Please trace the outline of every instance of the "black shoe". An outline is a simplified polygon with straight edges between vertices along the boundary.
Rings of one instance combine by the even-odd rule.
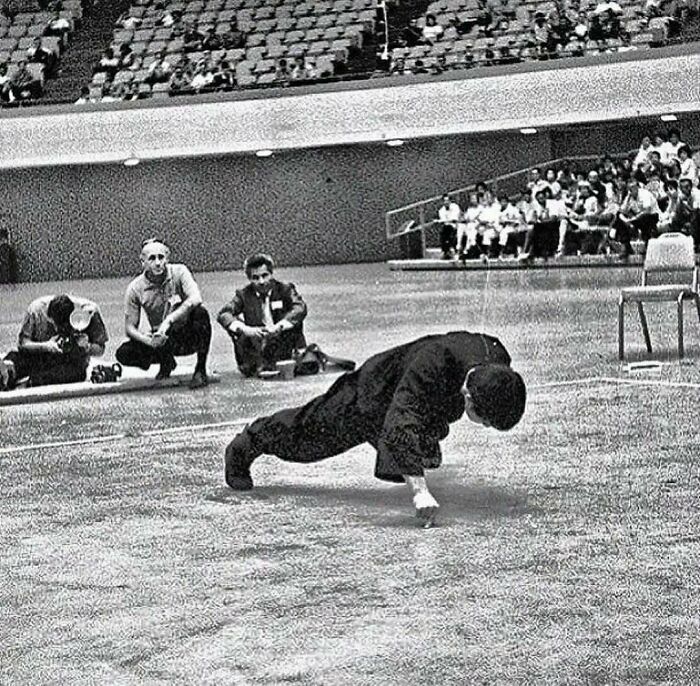
[[[173,356],[168,356],[170,357],[164,359],[161,363],[159,371],[155,378],[157,380],[162,380],[166,379],[170,377],[172,372],[176,368],[177,364]]]
[[[254,453],[248,433],[245,431],[235,437],[227,447],[225,453],[225,479],[228,486],[235,490],[250,490],[254,487],[250,471],[250,467],[257,455]]]
[[[4,360],[0,360],[0,391],[11,390],[15,387],[15,383],[14,366],[10,363],[5,362]]]
[[[208,379],[206,371],[196,369],[189,383],[189,388],[194,390],[200,388],[204,387],[208,385]]]

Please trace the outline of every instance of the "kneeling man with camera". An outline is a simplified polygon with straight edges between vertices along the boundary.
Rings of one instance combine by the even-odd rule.
[[[49,295],[38,298],[29,305],[19,334],[18,349],[8,353],[0,364],[0,390],[10,390],[28,376],[28,385],[33,387],[50,384],[71,383],[85,381],[90,357],[103,355],[108,337],[104,323],[96,304],[90,300],[64,294],[53,296]]]

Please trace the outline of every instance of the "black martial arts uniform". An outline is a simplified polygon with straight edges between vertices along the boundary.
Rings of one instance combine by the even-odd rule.
[[[424,337],[373,356],[354,372],[344,374],[323,394],[301,407],[283,410],[255,421],[233,441],[231,447],[253,446],[251,459],[260,454],[272,454],[286,461],[304,463],[317,461],[339,454],[367,441],[378,450],[374,476],[383,480],[402,483],[403,475],[422,476],[424,468],[437,468],[441,462],[440,441],[448,435],[450,423],[457,421],[465,411],[465,400],[461,391],[469,370],[479,364],[510,364],[510,356],[498,339],[483,334],[454,332]]]

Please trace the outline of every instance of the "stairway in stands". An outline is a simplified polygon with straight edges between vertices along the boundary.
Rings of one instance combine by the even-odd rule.
[[[58,77],[46,81],[42,101],[63,102],[67,101],[72,102],[78,98],[81,88],[90,82],[93,67],[104,49],[111,44],[114,26],[119,16],[131,6],[130,0],[99,0],[87,8],[88,3],[84,3],[85,8],[81,27],[75,32],[73,40],[61,58]]]

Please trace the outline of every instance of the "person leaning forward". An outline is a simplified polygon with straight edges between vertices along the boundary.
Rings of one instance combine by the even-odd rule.
[[[247,490],[253,487],[250,469],[254,459],[263,454],[274,455],[285,461],[301,463],[316,462],[344,452],[365,442],[370,443],[377,451],[374,475],[381,480],[408,483],[417,515],[426,526],[432,524],[439,506],[427,487],[424,471],[441,465],[440,441],[449,434],[449,425],[465,415],[474,423],[504,431],[513,428],[523,416],[526,400],[526,389],[521,376],[510,368],[511,357],[498,339],[484,334],[458,331],[442,335],[427,336],[374,355],[354,372],[344,374],[324,393],[302,406],[281,411],[254,421],[233,439],[225,450],[225,481],[234,490]]]
[[[219,311],[217,320],[232,338],[237,365],[244,376],[254,376],[265,370],[273,370],[277,361],[292,358],[295,351],[307,347],[303,331],[303,322],[307,313],[306,305],[293,284],[278,281],[273,277],[274,261],[270,255],[259,253],[248,258],[244,266],[249,282],[247,286],[236,291],[233,298]]]
[[[85,382],[90,356],[103,356],[108,335],[97,305],[92,301],[72,295],[61,294],[53,296],[49,295],[38,298],[30,304],[24,318],[18,338],[18,348],[9,352],[0,363],[0,390],[10,390],[28,376],[28,385],[32,387],[50,384]],[[73,327],[75,314],[83,321],[79,331]]]
[[[197,355],[196,365],[190,384],[190,388],[200,388],[208,383],[206,367],[212,332],[209,314],[203,306],[200,291],[189,269],[183,264],[169,264],[170,249],[161,239],[149,239],[143,242],[140,258],[144,272],[127,286],[125,302],[125,332],[128,340],[119,347],[116,354],[117,359],[122,365],[139,367],[146,370],[155,362],[161,365],[155,379],[161,380],[168,378],[176,367],[175,356]],[[150,330],[147,334],[139,329],[142,309],[145,313]]]

